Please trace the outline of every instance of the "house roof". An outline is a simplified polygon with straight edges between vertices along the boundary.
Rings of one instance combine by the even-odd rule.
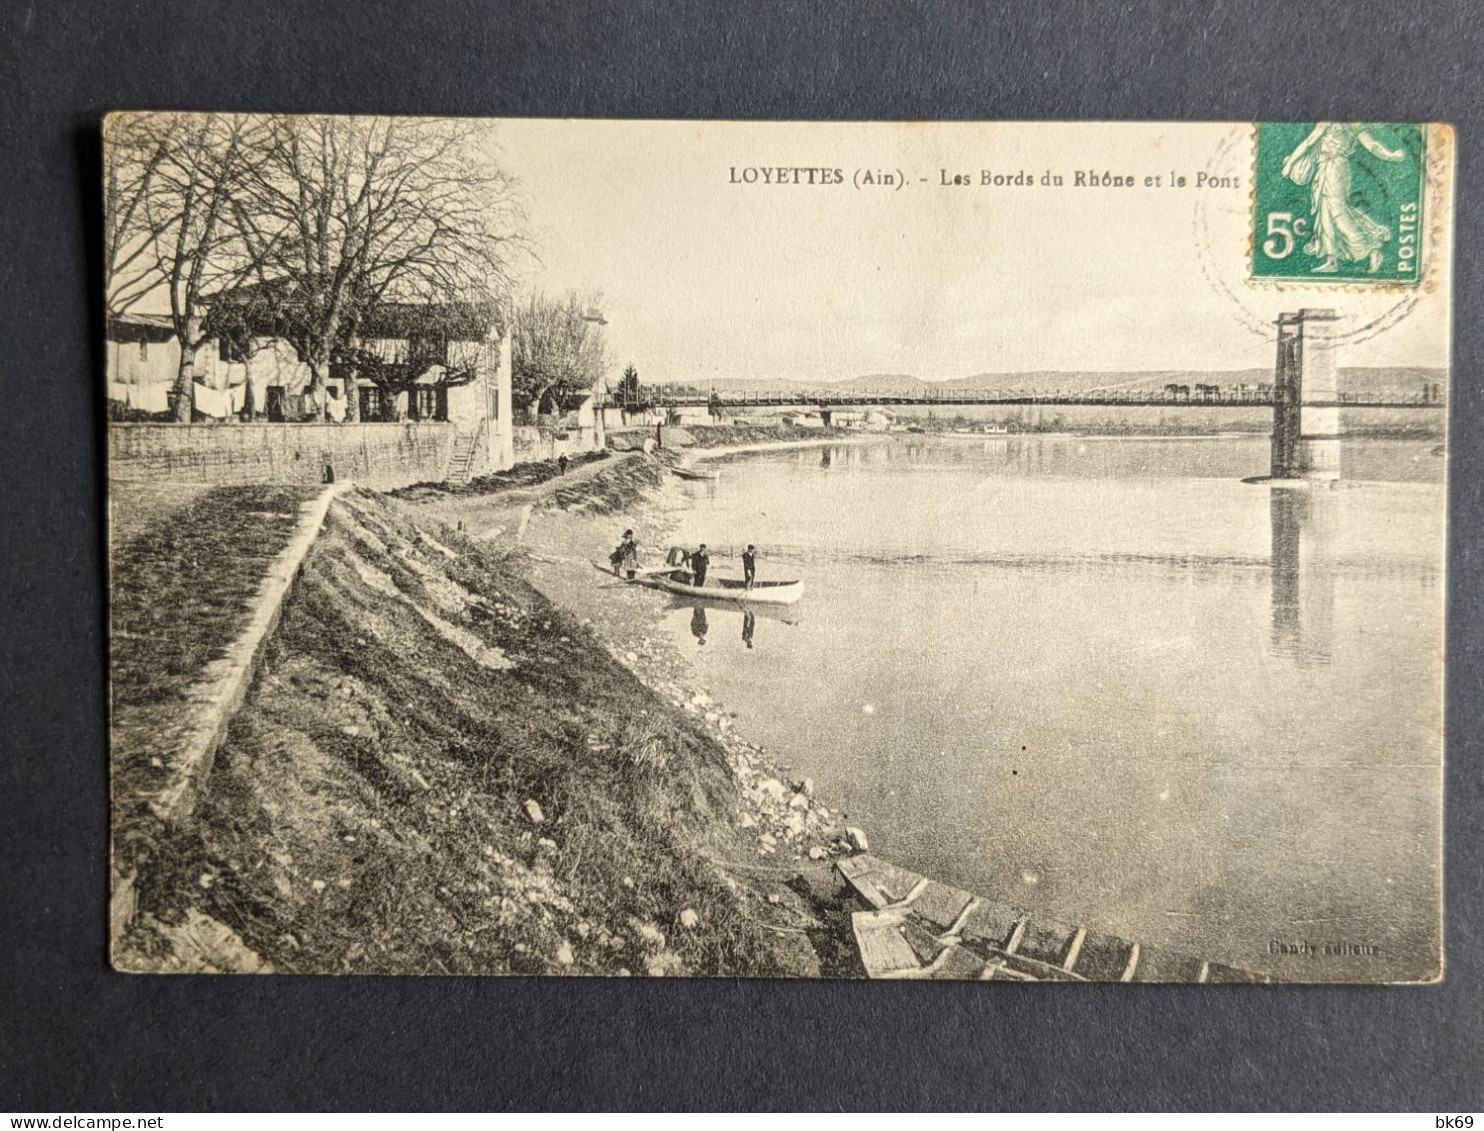
[[[417,303],[384,301],[362,312],[355,328],[363,338],[402,339],[434,337],[468,341],[483,340],[502,329],[498,308],[493,302],[435,302]],[[203,300],[217,321],[233,318],[245,321],[250,332],[258,336],[279,336],[282,324],[304,300],[295,293],[298,288],[290,281],[278,280],[265,283],[249,284],[207,296]]]
[[[105,333],[107,340],[117,342],[167,342],[175,338],[174,322],[171,316],[163,314],[134,313],[108,317]]]

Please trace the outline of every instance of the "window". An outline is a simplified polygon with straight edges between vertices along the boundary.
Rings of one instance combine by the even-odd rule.
[[[418,336],[408,338],[408,360],[415,367],[430,365],[447,365],[448,343],[446,336]]]

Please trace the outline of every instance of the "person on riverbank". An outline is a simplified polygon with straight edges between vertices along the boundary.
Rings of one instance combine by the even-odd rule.
[[[709,567],[710,557],[706,546],[703,542],[690,556],[690,564],[693,575],[693,584],[697,587],[703,587]]]
[[[756,560],[756,547],[749,543],[741,558],[743,567],[745,587],[750,590],[755,580]]]
[[[570,461],[566,453],[562,453],[558,459],[559,474],[565,476],[567,473]]]
[[[638,566],[638,544],[634,537],[633,529],[624,530],[621,541],[610,556],[610,560],[616,571],[624,571],[629,581],[634,579]]]

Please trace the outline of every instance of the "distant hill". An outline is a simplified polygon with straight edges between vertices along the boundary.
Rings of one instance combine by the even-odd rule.
[[[937,389],[997,391],[1027,390],[1076,392],[1124,389],[1154,389],[1170,383],[1205,383],[1223,386],[1271,383],[1273,374],[1270,367],[1229,370],[1069,371],[1051,370],[1005,373],[986,373],[944,380],[929,380],[909,374],[870,374],[840,381],[754,378],[722,378],[694,382],[698,387],[733,392],[824,389],[881,394],[919,392]],[[1409,366],[1405,367],[1340,367],[1341,388],[1348,392],[1389,391],[1414,391],[1423,383],[1447,384],[1447,369]]]
[[[851,378],[832,387],[846,388],[852,391],[885,393],[911,391],[947,386],[947,382],[931,382],[908,374],[874,374]]]

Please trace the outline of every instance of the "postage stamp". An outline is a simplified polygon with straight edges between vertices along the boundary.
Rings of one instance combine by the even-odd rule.
[[[1425,126],[1413,123],[1294,122],[1258,124],[1252,205],[1252,277],[1267,280],[1337,281],[1415,286],[1421,274],[1424,243],[1423,206],[1425,191]]]

